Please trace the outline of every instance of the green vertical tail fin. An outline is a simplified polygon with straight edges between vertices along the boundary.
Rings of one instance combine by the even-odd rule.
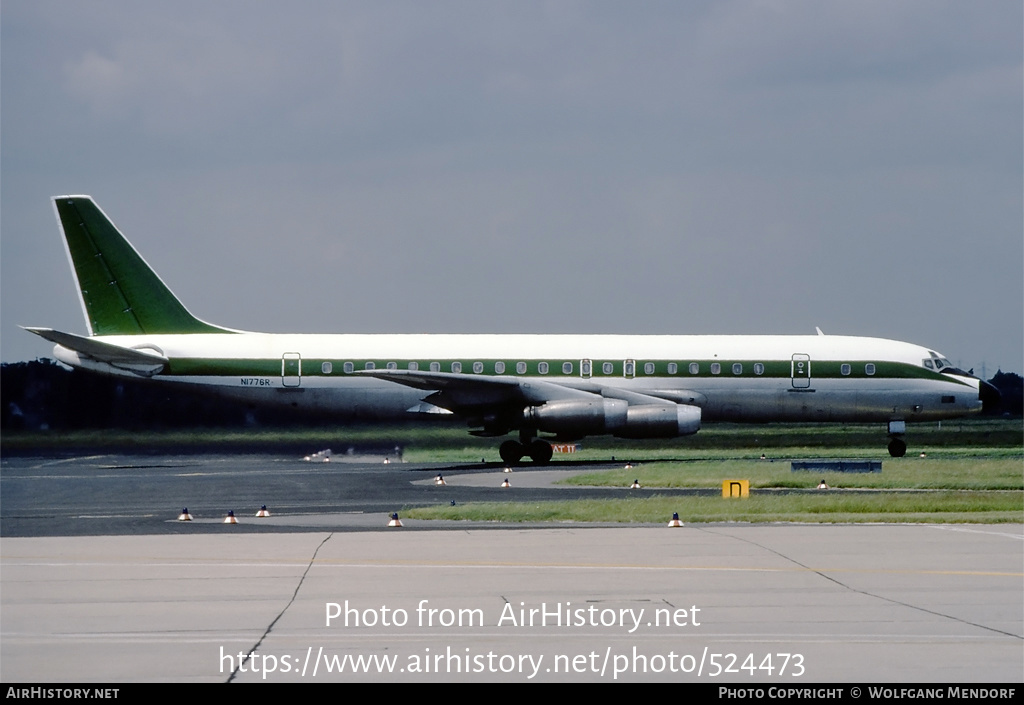
[[[89,196],[54,196],[53,201],[79,290],[90,335],[174,334],[179,333],[229,333],[233,331],[206,323],[196,318],[187,310]]]

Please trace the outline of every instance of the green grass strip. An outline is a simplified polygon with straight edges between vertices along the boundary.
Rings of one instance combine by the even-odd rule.
[[[661,495],[617,500],[586,500],[526,503],[469,503],[462,505],[405,509],[401,515],[408,518],[512,522],[559,522],[666,523],[675,511],[685,523],[714,522],[883,523],[1018,523],[1024,521],[1024,496],[1018,492],[986,492],[952,491],[909,493],[862,493],[824,491],[820,493],[781,494],[773,493],[733,499],[705,496],[669,497]]]
[[[707,460],[688,462],[668,461],[637,465],[629,469],[610,470],[574,475],[558,483],[579,486],[627,487],[637,478],[645,488],[720,488],[724,480],[748,480],[751,488],[776,488],[813,489],[823,478],[831,488],[990,490],[1024,490],[1024,456],[1019,451],[1007,456],[985,457],[989,455],[965,456],[956,455],[883,460],[881,473],[828,473],[805,471],[792,471],[789,460]],[[792,458],[805,459],[819,456],[793,454]]]

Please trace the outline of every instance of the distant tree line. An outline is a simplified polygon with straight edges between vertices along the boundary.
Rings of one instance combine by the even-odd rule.
[[[1012,416],[1021,416],[1024,412],[1024,379],[1018,374],[998,371],[990,381],[1001,393],[1000,407],[992,411],[993,415],[1008,414]]]
[[[255,407],[196,391],[186,386],[159,384],[127,378],[116,378],[67,368],[49,359],[5,364],[0,367],[0,399],[2,403],[2,430],[47,429],[61,430],[113,428],[126,429],[174,429],[204,427],[240,428],[262,426],[284,427],[334,423],[336,420],[322,416],[312,417],[284,409]],[[985,412],[997,415],[1007,414],[1018,416],[1024,414],[1024,380],[1020,375],[999,371],[990,381],[1002,394],[1001,408]]]
[[[195,391],[187,386],[147,382],[142,379],[118,378],[65,367],[47,358],[31,362],[7,363],[0,366],[0,398],[2,402],[1,429],[62,430],[112,428],[131,430],[156,429],[177,429],[203,427],[240,428],[258,426],[307,426],[319,423],[321,419],[274,408],[254,408],[242,403]]]

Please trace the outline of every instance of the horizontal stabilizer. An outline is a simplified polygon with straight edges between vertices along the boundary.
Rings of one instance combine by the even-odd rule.
[[[23,327],[28,331],[75,352],[97,361],[119,366],[128,365],[164,365],[168,363],[168,358],[156,353],[132,348],[127,348],[109,343],[99,341],[95,339],[45,328]]]

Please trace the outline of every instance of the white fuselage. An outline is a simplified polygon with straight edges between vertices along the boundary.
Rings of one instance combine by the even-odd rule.
[[[352,418],[400,419],[430,406],[421,402],[430,392],[365,375],[366,369],[416,369],[478,377],[514,377],[523,382],[551,382],[570,389],[585,389],[593,385],[642,393],[700,407],[704,420],[767,421],[923,421],[961,416],[980,410],[978,380],[962,373],[940,372],[927,364],[938,356],[925,347],[891,340],[840,336],[439,335],[363,335],[269,334],[240,332],[232,334],[197,334],[102,336],[95,340],[163,355],[170,362],[162,366],[114,365],[93,360],[58,344],[54,355],[68,364],[100,371],[210,387],[217,393],[258,403],[280,404]]]

